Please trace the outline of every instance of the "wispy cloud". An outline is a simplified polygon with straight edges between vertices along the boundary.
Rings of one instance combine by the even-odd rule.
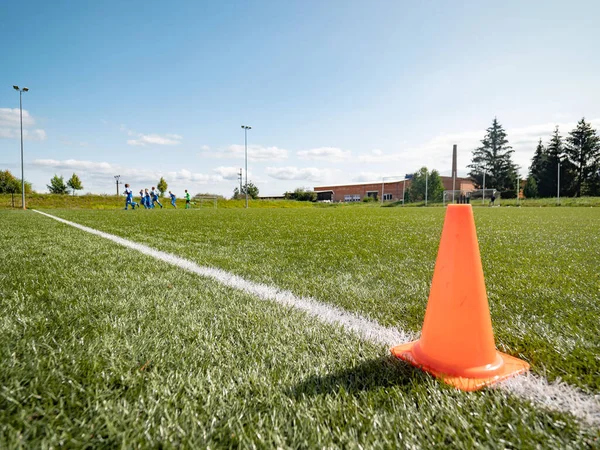
[[[320,181],[331,179],[335,171],[336,170],[312,168],[313,167],[305,168],[300,168],[292,166],[288,166],[286,167],[267,167],[266,172],[270,177],[281,180],[297,180]]]
[[[20,110],[16,108],[0,108],[0,138],[15,139],[20,138]],[[29,140],[43,141],[48,137],[44,129],[28,129],[35,124],[35,121],[27,110],[23,110],[23,138]]]
[[[345,160],[349,158],[352,153],[349,151],[345,151],[339,148],[333,147],[321,147],[307,150],[302,150],[297,152],[298,157],[303,160],[317,160],[333,162],[337,162]]]
[[[278,161],[286,159],[288,156],[288,150],[273,146],[271,147],[265,147],[258,145],[248,145],[248,159],[251,161]],[[244,145],[233,144],[224,149],[213,150],[203,145],[200,155],[204,157],[220,158],[225,159],[233,159],[244,160],[245,154],[245,149]]]
[[[145,169],[134,169],[106,162],[102,162],[68,159],[70,160],[37,159],[32,162],[32,165],[41,168],[46,168],[58,171],[63,170],[83,172],[80,175],[98,179],[106,179],[118,174],[127,181],[145,183],[155,183],[163,176],[167,177],[169,182],[184,181],[199,184],[205,184],[222,181],[224,177],[217,174],[212,174],[194,173],[185,169],[167,172]]]
[[[365,171],[361,172],[352,178],[352,181],[357,182],[369,182],[371,181],[376,182],[380,182],[384,176],[388,176],[388,174],[384,174],[379,172],[371,172]]]
[[[130,136],[136,138],[127,140],[127,144],[134,146],[159,145],[179,145],[183,138],[181,135],[175,134],[166,134],[162,135],[154,133],[148,134],[139,133],[133,130],[129,129],[125,126],[121,124],[120,130]]]
[[[221,166],[216,168],[212,170],[224,179],[229,180],[237,180],[239,175],[239,168],[235,167],[225,167]]]

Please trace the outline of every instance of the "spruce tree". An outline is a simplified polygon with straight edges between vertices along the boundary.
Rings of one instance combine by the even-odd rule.
[[[505,131],[496,118],[494,118],[492,126],[488,128],[485,136],[481,142],[482,146],[474,150],[472,156],[472,163],[467,166],[472,169],[469,175],[479,187],[482,187],[483,181],[483,170],[486,170],[486,188],[494,188],[501,191],[506,190],[514,190],[516,185],[517,175],[517,167],[513,162],[511,156],[514,151],[508,144],[507,136]]]
[[[561,196],[569,196],[573,194],[573,166],[565,157],[563,139],[559,132],[559,128],[557,125],[546,148],[546,156],[543,162],[541,174],[538,181],[538,190],[540,197],[553,197],[557,195],[558,181],[558,170],[560,161],[560,192]]]
[[[523,190],[523,195],[527,198],[537,198],[538,196],[538,191],[536,179],[531,174],[527,179],[526,183]]]
[[[535,179],[536,185],[540,182],[540,178],[543,174],[544,166],[546,164],[547,156],[547,152],[542,143],[542,139],[540,138],[533,157],[531,164],[529,168],[529,177]]]
[[[595,131],[590,124],[585,122],[585,118],[582,118],[578,123],[575,129],[570,132],[566,140],[565,152],[573,167],[574,175],[573,185],[574,195],[578,196],[594,194],[597,188],[598,171],[600,167],[600,141]]]

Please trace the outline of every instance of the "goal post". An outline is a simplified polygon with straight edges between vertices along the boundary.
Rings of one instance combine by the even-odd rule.
[[[443,194],[443,201],[444,205],[452,203],[462,196],[467,197],[469,203],[476,206],[479,205],[491,205],[492,196],[494,199],[493,205],[499,205],[501,196],[499,191],[495,189],[477,189],[472,191],[456,190],[446,190]]]
[[[203,207],[203,203],[206,202],[210,204],[212,202],[214,210],[215,209],[217,209],[217,204],[218,196],[208,196],[202,195],[200,196],[196,196],[192,199],[197,203],[198,203],[198,207]]]

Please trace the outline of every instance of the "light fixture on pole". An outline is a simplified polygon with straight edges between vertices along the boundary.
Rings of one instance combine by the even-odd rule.
[[[23,131],[22,108],[22,92],[28,92],[29,88],[25,87],[20,90],[19,86],[13,85],[13,88],[19,92],[20,96],[20,118],[21,140],[21,168],[22,190],[22,209],[26,209],[25,198],[25,187],[24,168],[24,164],[23,141]]]
[[[119,184],[120,175],[115,175],[114,177],[116,181],[116,185],[117,197],[119,196],[119,186],[120,182]]]
[[[248,208],[248,178],[247,157],[247,131],[251,129],[251,126],[242,125],[241,128],[244,129],[245,135],[245,208]]]

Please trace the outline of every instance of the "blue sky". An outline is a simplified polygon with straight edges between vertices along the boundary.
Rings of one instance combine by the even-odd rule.
[[[41,192],[52,175],[78,173],[87,192],[113,193],[116,173],[135,188],[150,187],[163,175],[174,190],[230,195],[237,184],[237,172],[244,164],[242,123],[253,126],[249,133],[249,177],[264,195],[279,195],[294,188],[370,180],[412,172],[424,165],[449,174],[452,143],[459,147],[459,171],[465,174],[470,155],[495,115],[507,130],[517,161],[525,175],[538,138],[547,139],[556,124],[564,136],[583,115],[600,128],[599,1],[412,2],[304,1],[209,2],[193,1],[25,1],[0,4],[0,166],[20,175],[18,96],[12,84],[31,88],[23,95],[24,109],[26,178]]]

